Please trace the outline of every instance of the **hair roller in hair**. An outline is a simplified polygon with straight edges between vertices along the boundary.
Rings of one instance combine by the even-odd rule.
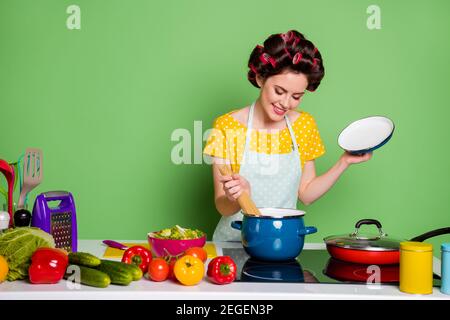
[[[297,64],[301,61],[302,57],[302,54],[299,52],[297,52],[294,56],[292,60],[292,62],[295,66]]]
[[[262,62],[265,66],[268,63],[270,63],[274,69],[276,66],[276,62],[274,58],[272,57],[267,53],[262,53],[260,56],[261,63]]]
[[[290,43],[288,42],[292,41],[293,37],[294,37],[294,33],[292,31],[288,31],[288,32],[280,34],[280,35],[285,43]]]
[[[292,57],[287,48],[285,47],[284,49],[285,53],[289,56],[290,59],[292,59]]]

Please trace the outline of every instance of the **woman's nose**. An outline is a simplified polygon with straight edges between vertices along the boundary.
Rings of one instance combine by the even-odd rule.
[[[290,107],[289,101],[289,97],[287,96],[283,98],[281,102],[282,107],[285,109],[289,109]]]

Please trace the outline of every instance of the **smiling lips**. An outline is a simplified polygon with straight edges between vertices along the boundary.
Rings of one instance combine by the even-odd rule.
[[[272,104],[274,112],[277,115],[282,116],[288,111],[284,109],[278,107],[273,104]]]

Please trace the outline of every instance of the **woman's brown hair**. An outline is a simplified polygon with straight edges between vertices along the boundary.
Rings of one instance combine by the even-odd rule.
[[[307,91],[315,91],[318,87],[324,75],[324,70],[323,61],[320,53],[313,43],[305,38],[303,34],[295,30],[291,30],[285,33],[270,35],[264,42],[263,46],[258,45],[253,49],[248,62],[249,71],[248,72],[248,79],[255,87],[260,88],[256,81],[257,74],[264,79],[282,72],[287,69],[291,71],[304,74],[308,80]]]

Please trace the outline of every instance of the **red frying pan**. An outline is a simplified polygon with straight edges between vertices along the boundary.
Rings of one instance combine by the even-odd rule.
[[[365,219],[358,221],[355,225],[355,230],[353,233],[328,237],[324,238],[328,251],[331,256],[339,260],[355,263],[364,264],[398,264],[400,259],[400,242],[407,241],[416,241],[420,242],[426,239],[444,234],[450,233],[450,227],[443,228],[434,230],[418,236],[410,240],[392,238],[383,232],[381,223],[377,220],[373,219]],[[359,229],[362,225],[376,225],[379,233],[375,235],[362,234]]]

